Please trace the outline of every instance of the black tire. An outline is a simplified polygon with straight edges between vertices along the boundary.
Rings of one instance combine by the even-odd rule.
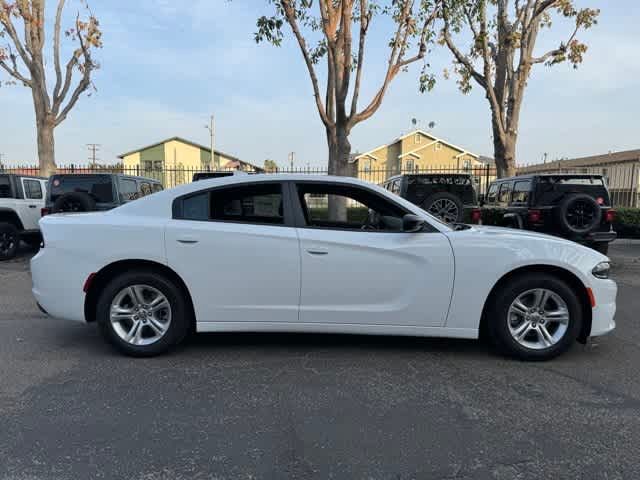
[[[68,212],[87,212],[96,210],[96,203],[93,197],[86,193],[78,192],[69,192],[71,193],[66,193],[57,198],[53,205],[52,211],[53,213]]]
[[[489,340],[503,354],[523,360],[530,361],[542,361],[549,360],[567,351],[576,340],[581,330],[583,313],[581,303],[574,289],[563,280],[553,275],[541,273],[532,273],[519,276],[512,279],[497,292],[487,310],[487,331]],[[528,291],[537,288],[548,290],[558,295],[566,304],[569,314],[568,324],[564,335],[558,339],[557,343],[542,349],[529,348],[519,343],[512,335],[509,328],[509,309],[512,303],[521,295]],[[535,331],[529,335],[538,335]]]
[[[583,235],[590,232],[599,226],[601,221],[602,215],[601,208],[593,197],[587,194],[571,194],[562,200],[556,210],[556,219],[563,232],[572,235]]]
[[[609,243],[605,242],[598,242],[600,243],[595,243],[589,246],[593,249],[605,255],[608,255],[609,247]]]
[[[18,229],[13,224],[7,223],[0,223],[0,261],[12,259],[16,256],[20,242],[20,235]]]
[[[151,270],[140,270],[119,275],[110,281],[104,289],[98,300],[96,311],[96,316],[100,330],[104,338],[122,353],[135,357],[150,357],[165,353],[182,341],[190,331],[192,323],[192,311],[182,289],[171,280],[163,275]],[[119,292],[132,285],[146,285],[156,289],[164,295],[169,303],[171,311],[171,321],[164,335],[156,341],[148,345],[134,345],[126,341],[118,335],[110,318],[111,305]]]
[[[459,196],[446,192],[437,192],[426,198],[422,204],[422,208],[446,223],[460,222],[463,220],[463,205]],[[443,203],[452,207],[455,206],[455,210],[447,210],[440,207],[439,202]],[[452,213],[452,217],[447,217],[447,212]]]
[[[22,241],[24,242],[28,245],[30,249],[35,250],[39,250],[42,240],[41,236],[39,235],[27,235],[29,236],[24,236],[22,237]]]

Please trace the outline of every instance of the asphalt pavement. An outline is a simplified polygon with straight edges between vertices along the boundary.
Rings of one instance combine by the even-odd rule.
[[[620,242],[612,245],[611,254],[619,287],[617,330],[585,347],[578,344],[566,355],[547,363],[526,363],[498,357],[477,341],[337,335],[200,334],[169,356],[137,360],[117,355],[101,340],[95,327],[53,320],[40,313],[31,296],[27,251],[14,261],[0,263],[0,479],[84,479],[97,478],[138,480],[299,478],[304,479],[640,479],[640,243]]]

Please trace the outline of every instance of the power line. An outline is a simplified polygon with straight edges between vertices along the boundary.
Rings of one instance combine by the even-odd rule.
[[[89,162],[92,164],[96,164],[96,163],[99,159],[98,160],[97,154],[100,150],[101,144],[87,144],[87,147],[89,151]]]

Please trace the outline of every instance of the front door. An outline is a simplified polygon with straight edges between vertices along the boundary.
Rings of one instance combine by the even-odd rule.
[[[295,227],[288,225],[289,219],[284,215],[282,185],[278,182],[262,182],[256,184],[222,187],[203,191],[178,200],[179,204],[174,210],[174,218],[167,225],[165,238],[168,263],[184,280],[191,294],[198,323],[215,322],[222,326],[226,322],[298,322],[300,275],[299,245]]]
[[[444,325],[450,302],[453,284],[454,268],[452,249],[446,236],[436,231],[408,233],[402,231],[402,216],[409,212],[389,199],[364,187],[318,182],[301,182],[295,186],[305,224],[299,230],[302,272],[300,323],[319,323],[432,327]],[[331,204],[343,205],[347,214],[334,213]]]
[[[24,194],[24,199],[16,199],[16,207],[19,211],[19,215],[22,221],[25,230],[35,230],[39,229],[38,221],[41,219],[41,209],[44,205],[44,191],[42,187],[42,181],[37,179],[22,178],[22,187]]]

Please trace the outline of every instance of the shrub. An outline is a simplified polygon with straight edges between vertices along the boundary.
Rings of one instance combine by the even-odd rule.
[[[614,222],[614,229],[618,234],[619,237],[624,238],[640,238],[640,208],[616,208],[616,218]]]

